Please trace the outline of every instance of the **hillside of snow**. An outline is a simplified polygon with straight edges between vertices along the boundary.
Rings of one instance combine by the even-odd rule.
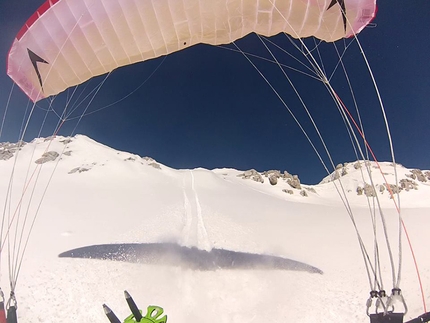
[[[359,231],[372,259],[374,241],[370,207],[379,203],[383,210],[397,268],[398,256],[398,220],[395,202],[400,195],[402,216],[410,237],[419,266],[427,303],[430,303],[430,267],[428,231],[430,223],[430,171],[408,169],[398,164],[395,171],[391,163],[377,163],[358,161],[340,165],[317,185],[300,184],[299,176],[283,171],[258,172],[253,170],[217,169],[175,170],[149,158],[115,150],[80,135],[70,138],[40,138],[22,145],[6,143],[0,145],[0,200],[4,209],[5,224],[2,239],[9,238],[2,251],[0,286],[8,296],[8,254],[24,255],[17,282],[18,319],[23,322],[107,322],[101,305],[106,302],[122,320],[130,314],[123,297],[123,290],[128,290],[142,309],[151,304],[162,306],[172,323],[205,321],[209,323],[234,322],[366,322],[365,305],[370,289],[356,233],[345,205],[351,209]],[[410,310],[405,318],[412,318],[423,313],[420,290],[409,248],[404,240],[401,287]],[[380,242],[382,271],[386,290],[392,289],[391,273],[380,221],[377,220],[377,235]],[[34,218],[36,216],[28,244],[23,248]]]

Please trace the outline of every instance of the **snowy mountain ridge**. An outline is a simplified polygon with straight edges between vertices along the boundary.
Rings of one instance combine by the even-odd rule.
[[[261,172],[252,169],[244,171],[232,169],[218,169],[208,170],[199,168],[195,170],[211,172],[216,176],[227,181],[237,181],[237,179],[252,180],[243,182],[257,189],[261,189],[268,193],[288,199],[288,195],[298,201],[294,196],[317,198],[320,197],[337,200],[339,196],[332,191],[337,189],[332,183],[341,182],[342,186],[355,202],[363,202],[366,197],[380,196],[384,200],[391,198],[390,189],[393,194],[413,193],[414,198],[425,195],[430,196],[430,170],[408,169],[397,163],[396,171],[390,162],[356,161],[337,165],[335,170],[316,185],[308,185],[301,183],[298,175],[290,174],[286,171],[272,170]],[[164,176],[180,170],[175,170],[160,163],[149,157],[143,157],[130,153],[118,151],[97,142],[83,135],[77,135],[73,137],[38,138],[29,143],[0,143],[0,161],[11,160],[18,149],[28,151],[26,163],[46,164],[49,168],[55,164],[59,157],[59,170],[70,175],[92,171],[96,173],[100,172],[102,166],[106,172],[114,172],[123,171],[125,176],[137,176],[144,171],[142,167],[150,166],[161,171]],[[354,195],[361,196],[358,200]],[[396,181],[395,170],[397,174],[397,185]],[[20,157],[18,162],[24,159]],[[261,184],[256,186],[255,182]]]

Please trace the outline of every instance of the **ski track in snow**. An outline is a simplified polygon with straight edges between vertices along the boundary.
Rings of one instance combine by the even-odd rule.
[[[185,224],[182,230],[182,242],[185,246],[192,247],[196,247],[202,250],[211,251],[212,246],[209,240],[206,228],[204,224],[201,205],[199,199],[195,186],[195,178],[191,169],[189,172],[190,176],[184,175],[183,180],[184,216],[185,220]]]
[[[182,244],[186,246],[188,246],[190,243],[191,226],[192,222],[192,213],[190,203],[185,189],[186,185],[185,176],[183,179],[183,194],[184,204],[183,202],[184,208],[184,212],[185,224],[182,231]]]

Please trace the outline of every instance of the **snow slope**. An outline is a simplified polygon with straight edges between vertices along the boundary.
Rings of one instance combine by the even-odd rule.
[[[364,242],[372,254],[373,236],[368,206],[373,200],[357,194],[357,188],[369,183],[366,167],[355,168],[352,162],[339,167],[340,181],[333,181],[334,173],[317,185],[301,185],[300,189],[292,188],[287,179],[281,176],[275,186],[263,175],[264,183],[243,178],[244,171],[229,169],[214,169],[175,170],[149,159],[111,149],[80,134],[72,138],[37,139],[18,150],[8,148],[13,157],[0,161],[0,196],[3,206],[7,195],[6,216],[14,219],[8,237],[15,238],[15,223],[19,220],[18,233],[25,221],[24,240],[35,213],[37,217],[25,252],[16,290],[19,320],[27,322],[106,322],[101,305],[106,302],[121,319],[129,314],[122,292],[127,289],[142,308],[154,304],[162,306],[169,317],[169,322],[352,322],[366,322],[365,305],[370,289],[353,225],[337,192],[341,182]],[[427,229],[430,224],[430,183],[411,179],[411,170],[397,166],[398,178],[414,180],[415,188],[400,192],[403,219],[407,227],[420,268],[427,304],[430,300],[430,260],[428,256],[429,243]],[[404,242],[401,286],[409,307],[408,319],[423,313],[419,287],[409,249]],[[371,162],[370,167],[387,223],[389,236],[397,264],[397,243],[398,221],[394,204],[387,191],[378,191],[385,181]],[[385,244],[381,244],[385,288],[389,291],[392,287],[389,264]],[[8,286],[7,243],[2,252],[2,288],[6,293]],[[389,185],[395,183],[393,166],[382,162],[381,167]],[[7,194],[13,170],[12,193]],[[378,220],[378,236],[382,238],[382,229]],[[17,207],[23,192],[22,208]]]

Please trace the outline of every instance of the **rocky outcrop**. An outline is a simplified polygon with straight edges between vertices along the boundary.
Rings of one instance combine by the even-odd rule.
[[[156,162],[153,158],[149,157],[142,157],[142,160],[146,161],[148,166],[150,166],[156,169],[160,170],[162,169],[160,164]],[[130,157],[126,160],[136,160],[132,157]]]
[[[411,179],[416,180],[417,180],[421,182],[428,182],[426,181],[430,180],[430,171],[424,172],[418,169],[412,169],[414,170],[410,170],[410,174],[405,175]]]
[[[264,176],[267,178],[267,177],[274,176],[278,178],[282,177],[281,176],[281,172],[278,170],[267,170],[269,171],[265,171],[261,174]]]
[[[348,174],[347,169],[346,167],[343,167],[341,172],[341,176],[344,176]]]
[[[50,161],[55,161],[56,159],[59,155],[60,154],[55,151],[51,151],[44,153],[41,158],[38,159],[34,162],[37,164],[43,164]]]
[[[274,175],[270,175],[269,180],[270,184],[272,185],[276,185],[278,181],[278,177]]]
[[[401,179],[399,182],[401,189],[403,189],[407,191],[412,190],[410,189],[417,190],[418,188],[418,184],[414,181],[410,179]]]
[[[316,193],[316,190],[312,187],[303,187],[308,191],[314,193]]]
[[[413,188],[413,184],[408,182],[407,184],[405,181],[404,187],[395,185],[393,184],[389,184],[389,189],[386,184],[373,186],[369,184],[365,183],[363,187],[359,186],[357,187],[356,191],[358,196],[363,195],[369,197],[376,197],[377,193],[377,187],[379,187],[379,191],[382,195],[386,190],[389,192],[393,194],[398,194],[404,188],[408,187],[408,191],[412,186]]]
[[[278,179],[281,178],[281,174],[279,170],[270,170],[262,173],[262,175],[269,179],[269,181],[271,185],[275,185],[278,183]]]
[[[159,164],[155,162],[151,162],[153,163],[149,163],[148,165],[153,167],[153,168],[161,170],[161,168],[160,164]]]
[[[368,197],[375,197],[376,195],[376,189],[372,185],[365,183],[363,187],[359,186],[358,186],[356,190],[358,196],[363,195],[364,195]]]
[[[394,194],[398,194],[403,191],[406,192],[419,189],[421,183],[428,183],[430,180],[430,171],[417,169],[408,170],[409,173],[404,173],[404,168],[401,164],[385,163],[381,163],[377,164],[376,162],[361,160],[351,163],[338,164],[333,172],[321,181],[321,185],[335,180],[339,180],[344,176],[348,177],[349,173],[352,173],[351,181],[349,185],[355,182],[357,186],[348,188],[348,192],[354,190],[358,196],[374,197],[379,194],[381,195],[388,191],[390,197]],[[399,167],[398,174],[406,174],[404,175],[399,175],[399,181],[397,185],[393,184],[386,184],[383,182],[387,179],[393,180],[395,173],[391,168],[395,166]],[[373,185],[361,181],[365,181],[369,176],[369,174],[373,176]],[[360,172],[361,168],[366,168],[366,171]],[[381,169],[385,170],[381,174]],[[358,174],[360,174],[360,179],[358,179]]]
[[[337,180],[340,178],[340,174],[338,170],[335,170],[332,174],[331,179],[332,181]]]
[[[408,177],[399,180],[399,185],[391,184],[379,184],[381,185],[376,184],[374,188],[371,184],[364,183],[364,187],[358,186],[356,191],[358,195],[364,195],[368,197],[375,197],[378,190],[380,194],[384,194],[385,191],[388,191],[390,195],[390,199],[392,194],[398,194],[403,191],[408,192],[412,190],[419,190],[419,184],[415,180],[426,182],[428,181],[424,177],[426,176],[425,172],[414,170],[410,172],[412,173],[405,175]]]
[[[7,142],[3,143],[0,143],[0,160],[7,160],[13,157],[15,152],[21,149],[26,143],[24,141],[20,141],[16,143],[11,143]]]
[[[358,162],[355,162],[353,166],[355,170],[356,169],[360,169],[361,168],[361,164],[360,161],[356,161]]]
[[[255,169],[250,169],[252,170],[248,170],[241,174],[240,174],[236,176],[241,177],[244,179],[251,179],[257,182],[264,183],[264,179],[261,175],[261,174],[256,171]]]
[[[89,168],[81,167],[77,167],[68,172],[68,174],[80,173],[85,172],[90,170]]]
[[[264,183],[264,178],[268,178],[269,183],[273,186],[278,185],[283,182],[287,183],[292,189],[282,189],[283,192],[289,194],[294,194],[294,189],[303,191],[300,194],[303,196],[307,196],[308,194],[306,191],[302,190],[302,185],[301,184],[298,175],[292,175],[286,171],[282,172],[278,170],[271,170],[265,171],[261,173],[258,172],[254,169],[250,169],[236,176],[246,179],[250,179],[260,183]],[[310,188],[306,187],[306,190],[315,192],[315,190]]]
[[[394,184],[388,184],[388,187],[387,184],[384,184],[384,185],[389,192],[393,194],[399,194],[401,190],[402,189],[398,186]]]
[[[13,151],[12,151],[8,149],[4,149],[0,150],[0,160],[7,160],[13,157]]]
[[[348,163],[342,164],[341,163],[337,165],[334,171],[330,176],[330,181],[338,180],[339,178],[348,174],[347,167]],[[354,163],[354,168],[358,169],[360,166],[359,162],[358,161],[355,165]]]
[[[294,194],[294,191],[290,189],[285,189],[281,190],[285,193],[293,195],[291,194]]]
[[[297,189],[301,189],[301,186],[299,177],[297,175],[293,175],[292,178],[287,178],[287,183],[293,188]]]
[[[371,185],[366,183],[364,186],[363,191],[364,195],[366,195],[368,197],[374,197],[376,196],[376,192],[375,188]]]
[[[60,140],[60,142],[64,144],[65,145],[66,145],[72,142],[72,139],[71,138],[67,138],[63,140]]]

